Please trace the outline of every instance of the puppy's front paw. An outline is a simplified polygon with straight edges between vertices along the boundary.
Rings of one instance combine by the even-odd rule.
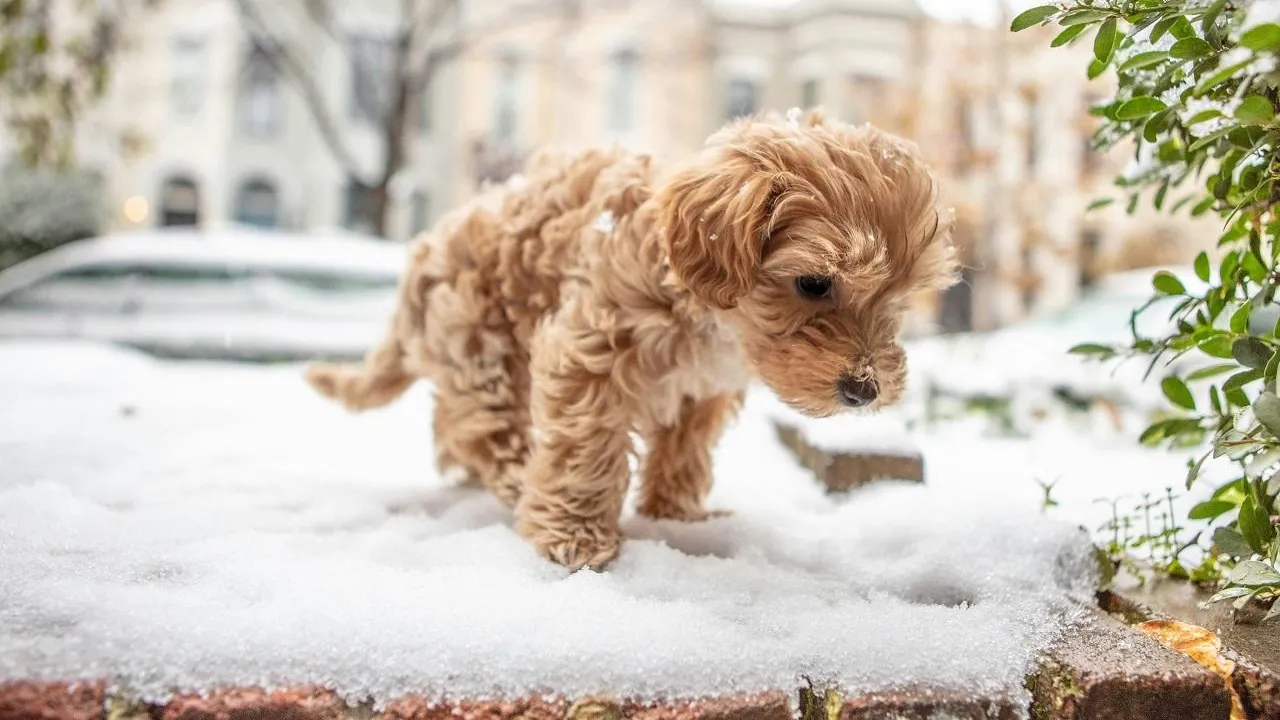
[[[616,537],[604,538],[568,538],[539,545],[540,552],[549,559],[572,570],[576,570],[586,567],[596,570],[601,569],[616,557],[620,548],[620,539]]]

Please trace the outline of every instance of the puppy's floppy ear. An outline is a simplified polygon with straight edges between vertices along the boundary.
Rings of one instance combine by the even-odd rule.
[[[769,234],[771,210],[780,189],[778,178],[769,172],[757,169],[749,158],[718,149],[710,149],[706,158],[674,175],[663,187],[658,196],[665,247],[672,269],[683,284],[701,301],[720,309],[730,309],[753,288]]]

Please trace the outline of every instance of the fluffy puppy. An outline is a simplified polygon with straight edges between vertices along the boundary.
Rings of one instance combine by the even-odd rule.
[[[646,156],[614,150],[568,155],[545,153],[531,159],[525,175],[449,213],[414,245],[389,333],[359,366],[314,365],[307,379],[320,392],[357,411],[391,402],[420,377],[430,379],[435,393],[434,435],[440,472],[480,484],[514,509],[517,529],[544,557],[571,568],[604,565],[620,551],[619,517],[629,485],[633,432],[642,438],[645,451],[638,486],[638,512],[650,517],[692,521],[709,517],[703,503],[712,482],[710,451],[756,377],[793,407],[815,417],[853,408],[876,409],[899,399],[905,380],[904,352],[897,340],[901,316],[914,294],[951,285],[956,267],[948,214],[939,209],[935,182],[911,145],[881,130],[794,114],[740,120],[718,131],[689,163],[663,172]]]

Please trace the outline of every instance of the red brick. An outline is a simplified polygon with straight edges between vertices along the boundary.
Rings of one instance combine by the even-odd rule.
[[[631,702],[622,705],[622,716],[634,720],[791,720],[792,713],[788,705],[787,696],[781,693],[767,693],[763,694],[743,695],[668,703],[642,704]]]
[[[390,720],[563,720],[567,705],[561,700],[526,699],[499,701],[462,701],[445,703],[409,696],[392,701],[384,710],[384,716]]]
[[[160,709],[159,717],[163,720],[283,720],[337,720],[348,716],[349,708],[342,699],[330,691],[320,688],[299,687],[269,692],[258,688],[232,688],[215,691],[204,696],[189,694],[175,696]]]
[[[105,717],[105,683],[99,682],[81,683],[48,683],[18,681],[0,683],[0,720],[95,720]]]

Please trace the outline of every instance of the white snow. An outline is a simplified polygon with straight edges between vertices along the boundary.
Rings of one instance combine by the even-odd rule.
[[[930,475],[927,486],[884,483],[841,499],[828,497],[774,440],[769,395],[756,392],[716,452],[712,506],[734,510],[732,517],[694,525],[626,518],[629,542],[608,572],[572,574],[542,561],[512,531],[507,511],[481,491],[451,487],[433,474],[428,393],[422,385],[387,410],[354,417],[312,395],[295,368],[162,363],[125,352],[77,344],[0,343],[0,455],[0,678],[109,677],[123,690],[157,698],[176,688],[198,690],[221,684],[320,683],[353,698],[383,701],[408,692],[478,696],[609,690],[646,699],[797,687],[800,675],[855,691],[911,684],[960,690],[1016,692],[1039,648],[1063,630],[1069,599],[1087,600],[1094,577],[1077,516],[1045,517],[1031,475],[1049,464],[1085,495],[1126,456],[1118,470],[1147,481],[1167,470],[1118,438],[1112,451],[1084,454],[1066,438],[1035,445],[937,437],[924,444]]]
[[[1246,5],[1244,18],[1240,25],[1240,30],[1243,31],[1262,24],[1280,22],[1280,0],[1254,0]]]
[[[615,220],[614,213],[610,210],[606,209],[598,215],[593,225],[594,229],[602,233],[607,234],[612,233],[615,228]]]

